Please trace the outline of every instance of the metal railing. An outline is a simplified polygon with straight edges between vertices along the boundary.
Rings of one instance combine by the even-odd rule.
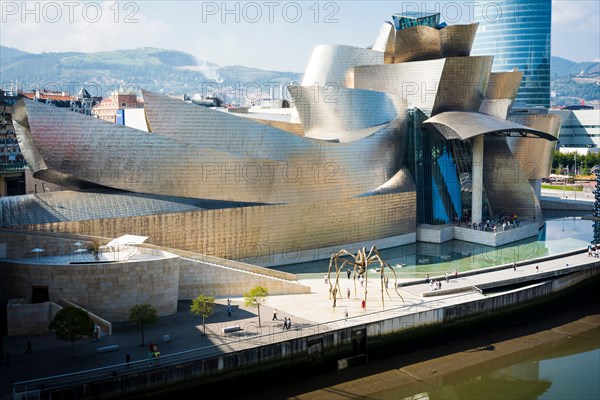
[[[234,333],[221,333],[221,324],[211,324],[219,329],[208,333],[214,339],[222,339],[221,343],[195,348],[153,358],[111,365],[93,369],[13,383],[13,399],[19,399],[29,393],[37,393],[96,381],[109,380],[115,377],[141,373],[156,368],[175,365],[207,359],[221,354],[235,352],[250,348],[331,332],[342,329],[437,309],[450,305],[454,305],[481,298],[481,294],[474,292],[460,294],[430,301],[422,300],[415,303],[354,316],[323,323],[309,324],[296,323],[294,327],[289,330],[284,330],[279,326],[268,326],[270,333],[262,333],[265,327],[261,328],[255,323],[250,323],[243,325],[241,330]],[[377,300],[370,300],[371,304]]]

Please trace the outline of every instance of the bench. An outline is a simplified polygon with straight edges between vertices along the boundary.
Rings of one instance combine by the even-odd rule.
[[[223,329],[223,333],[227,333],[234,332],[242,330],[242,328],[238,325],[234,326],[224,327]]]
[[[115,351],[119,350],[120,346],[116,344],[115,345],[111,345],[97,348],[96,351],[97,354]]]

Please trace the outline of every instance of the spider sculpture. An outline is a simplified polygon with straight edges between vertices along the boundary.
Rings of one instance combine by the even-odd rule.
[[[385,307],[384,302],[384,289],[389,298],[388,285],[388,279],[385,275],[386,267],[394,274],[394,289],[404,303],[404,300],[397,289],[397,277],[395,272],[391,266],[383,260],[374,245],[367,254],[364,247],[354,255],[342,249],[331,256],[327,276],[330,289],[330,295],[333,294],[333,307],[336,306],[337,295],[341,295],[342,293],[339,280],[340,274],[344,272],[346,267],[352,266],[354,270],[354,291],[356,297],[356,281],[358,277],[364,290],[364,303],[366,307],[367,293],[368,264],[379,264],[378,272],[380,273],[381,293],[382,306]],[[332,284],[332,272],[335,272],[335,283]],[[348,278],[350,277],[350,273],[348,273]]]

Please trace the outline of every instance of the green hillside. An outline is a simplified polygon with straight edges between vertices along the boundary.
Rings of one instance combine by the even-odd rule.
[[[302,75],[297,73],[268,71],[240,66],[222,67],[196,58],[185,52],[152,48],[147,48],[89,53],[50,53],[32,54],[5,47],[0,47],[0,52],[3,56],[0,66],[0,74],[3,86],[11,82],[18,82],[23,91],[41,88],[73,92],[84,86],[94,95],[106,95],[111,91],[120,87],[130,90],[138,90],[142,88],[156,92],[177,94],[192,93],[201,93],[207,83],[223,82],[224,86],[244,85],[251,82],[263,86],[273,82],[286,83],[299,80]]]

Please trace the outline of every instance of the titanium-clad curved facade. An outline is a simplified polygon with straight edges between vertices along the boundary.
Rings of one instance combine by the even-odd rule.
[[[498,99],[506,99],[515,100],[521,84],[523,76],[523,71],[511,71],[509,72],[492,72],[490,75],[488,85],[486,92],[486,97],[493,100]]]
[[[527,138],[511,137],[506,139],[509,147],[529,180],[546,178],[550,175],[553,156],[553,152],[556,146],[556,141],[541,140],[533,138]],[[526,114],[524,115],[512,115],[508,118],[514,122],[531,127],[537,130],[542,131],[558,139],[561,123],[561,118],[559,115],[543,114]]]
[[[514,157],[508,146],[506,138],[501,136],[486,136],[484,157],[483,174],[484,185],[488,201],[493,215],[515,213],[520,220],[530,219],[543,220],[540,204],[528,179],[526,174]]]
[[[442,58],[452,57],[469,56],[478,26],[476,22],[475,24],[459,25],[455,25],[449,26],[439,29],[427,26],[415,26],[406,28],[395,32],[395,43],[394,62],[399,63],[413,61],[432,60]]]
[[[184,123],[174,126],[171,132],[164,134],[156,131],[157,124],[152,113],[148,113],[148,120],[153,132],[149,133],[109,123],[29,100],[18,106],[26,108],[27,119],[15,119],[15,127],[19,138],[29,138],[37,155],[34,165],[44,166],[34,170],[34,176],[40,171],[49,170],[64,174],[66,181],[61,180],[53,183],[77,185],[79,181],[134,192],[206,199],[263,203],[279,203],[302,202],[317,198],[322,200],[348,198],[362,194],[387,182],[400,168],[404,122],[398,119],[379,127],[372,135],[349,144],[338,144],[301,137],[258,123],[161,96],[164,115],[162,122],[175,121],[172,115],[181,112]],[[211,115],[215,120],[213,138],[223,135],[220,145],[211,141],[211,132],[193,124],[196,114],[201,119]],[[238,131],[228,129],[227,122],[231,117],[236,119]],[[247,137],[240,138],[239,133],[247,127]],[[256,127],[260,130],[253,137],[251,129]],[[153,107],[151,99],[147,105],[149,111]],[[111,146],[97,146],[100,142]]]
[[[505,72],[518,68],[524,75],[516,100],[531,105],[550,106],[550,94],[551,18],[552,4],[551,0],[497,0],[478,2],[474,4],[474,11],[475,21],[481,23],[472,50],[473,55],[494,55],[493,72]]]
[[[384,63],[384,53],[382,52],[357,47],[342,45],[319,45],[314,49],[302,80],[301,86],[319,86],[324,87],[331,84],[335,87],[353,87],[347,83],[347,72],[353,67],[361,65],[375,65]]]
[[[407,101],[409,106],[418,108],[427,115],[432,115],[449,110],[472,111],[478,110],[484,98],[492,62],[492,57],[482,56],[478,57],[456,57],[434,60],[408,62],[404,63],[373,66],[360,66],[353,68],[355,88],[380,91],[399,96]]]
[[[381,26],[376,39],[371,49],[375,51],[384,52],[384,63],[389,64],[394,63],[395,43],[395,29],[393,24],[388,21],[384,21]]]
[[[398,118],[405,119],[407,106],[405,101],[399,97],[382,92],[358,89],[342,88],[333,91],[320,87],[312,87],[294,86],[288,88],[304,128],[305,136],[323,140],[338,140],[342,142],[351,142],[372,134],[378,127]]]

